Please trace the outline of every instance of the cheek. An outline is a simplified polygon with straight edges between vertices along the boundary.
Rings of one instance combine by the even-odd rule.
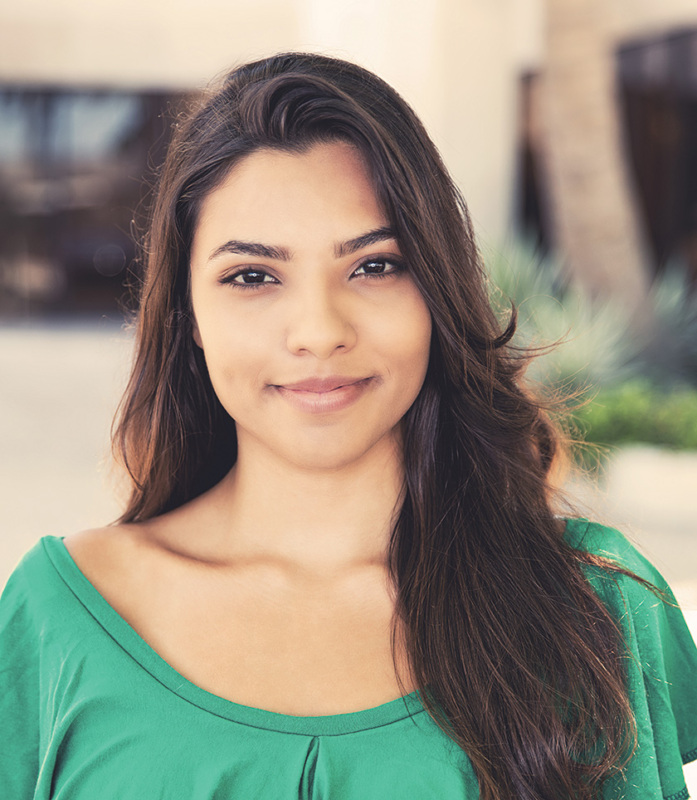
[[[249,326],[229,314],[199,321],[197,342],[202,348],[212,385],[222,404],[231,413],[230,405],[245,401],[245,390],[262,383],[262,374],[269,361],[269,342],[265,340],[263,328],[251,335]]]
[[[390,309],[386,308],[379,318],[379,325],[375,327],[371,340],[390,379],[391,391],[391,402],[395,411],[401,416],[412,404],[422,387],[429,361],[432,326],[430,314],[420,294],[415,290],[401,299],[400,303],[392,305]]]
[[[250,335],[244,330],[218,330],[203,341],[204,354],[209,367],[214,369],[221,374],[230,378],[249,379],[262,370],[264,363],[268,364],[269,356],[268,347],[258,335]]]
[[[432,331],[432,323],[430,313],[419,292],[414,288],[408,303],[396,321],[395,329],[392,334],[398,346],[402,360],[411,364],[416,379],[419,375],[423,378],[428,364]]]
[[[209,287],[201,278],[197,281],[195,275],[192,279],[192,306],[194,318],[193,330],[195,343],[203,350],[210,371],[221,369],[230,370],[235,364],[245,362],[260,346],[264,326],[254,325],[252,320],[246,319],[244,312],[231,303],[228,294],[218,286]]]

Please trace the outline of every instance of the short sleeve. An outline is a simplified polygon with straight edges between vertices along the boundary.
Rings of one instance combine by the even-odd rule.
[[[662,596],[632,577],[593,568],[588,569],[588,578],[619,624],[625,640],[629,697],[637,724],[638,746],[622,778],[617,780],[606,796],[613,799],[654,798],[668,800],[686,800],[688,796],[682,769],[682,765],[697,758],[697,649],[682,613],[668,585],[656,568],[617,530],[582,520],[572,520],[567,527],[567,540],[578,549],[606,557],[656,587]]]
[[[39,636],[33,624],[29,587],[21,565],[10,578],[0,598],[0,785],[3,797],[24,800],[34,797],[39,767]]]

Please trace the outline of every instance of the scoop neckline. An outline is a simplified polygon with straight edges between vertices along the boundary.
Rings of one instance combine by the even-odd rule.
[[[385,726],[426,711],[421,699],[421,692],[417,690],[380,705],[359,711],[328,715],[308,716],[296,716],[240,704],[210,692],[187,679],[156,652],[107,601],[82,572],[65,546],[64,537],[47,536],[40,539],[44,552],[67,587],[96,621],[123,650],[157,681],[174,694],[207,712],[234,722],[262,729],[298,735],[324,736],[343,735]]]

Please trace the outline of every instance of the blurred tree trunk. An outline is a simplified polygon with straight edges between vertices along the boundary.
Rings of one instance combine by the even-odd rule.
[[[609,33],[607,0],[547,0],[547,50],[545,66],[534,98],[543,175],[542,179],[555,247],[571,278],[583,286],[595,297],[612,295],[633,311],[644,309],[649,286],[648,254],[625,156],[618,103],[615,93],[615,72],[612,42]]]

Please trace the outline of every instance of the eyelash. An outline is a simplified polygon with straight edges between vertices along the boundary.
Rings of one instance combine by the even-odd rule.
[[[221,284],[227,284],[243,290],[257,290],[265,286],[272,285],[276,285],[279,281],[261,281],[253,283],[239,283],[235,281],[236,278],[246,275],[259,275],[266,276],[270,274],[263,269],[249,268],[245,268],[225,276],[219,280]],[[384,279],[397,274],[403,272],[405,268],[401,262],[391,258],[369,258],[362,262],[356,269],[353,274],[360,269],[376,263],[387,265],[391,265],[392,269],[386,272],[378,273],[363,273],[358,277],[366,277],[372,279]]]

